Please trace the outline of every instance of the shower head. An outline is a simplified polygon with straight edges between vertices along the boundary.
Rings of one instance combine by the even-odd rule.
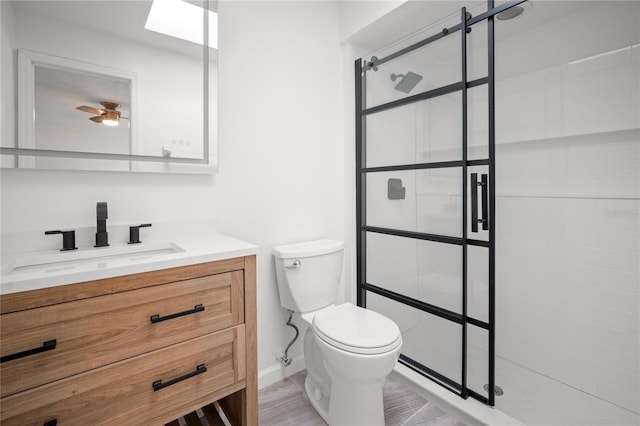
[[[413,90],[423,77],[415,73],[409,71],[405,74],[391,74],[391,80],[395,82],[397,78],[401,77],[400,83],[396,84],[395,89],[403,92],[408,94],[412,90]]]
[[[526,10],[530,8],[531,4],[528,0],[524,2],[505,10],[497,14],[496,17],[499,20],[510,20],[515,18],[519,16]]]

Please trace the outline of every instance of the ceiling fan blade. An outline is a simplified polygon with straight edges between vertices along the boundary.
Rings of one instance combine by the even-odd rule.
[[[75,108],[77,109],[86,112],[101,115],[99,114],[103,114],[103,111],[99,109],[92,107],[84,105],[83,106],[79,106]]]
[[[128,121],[129,117],[123,117],[121,116],[118,118],[123,119],[127,119]]]
[[[102,123],[102,122],[104,118],[101,114],[100,116],[98,116],[90,117],[89,119],[97,123]]]
[[[117,110],[120,106],[120,104],[113,102],[103,101],[99,103],[106,108],[105,109]]]

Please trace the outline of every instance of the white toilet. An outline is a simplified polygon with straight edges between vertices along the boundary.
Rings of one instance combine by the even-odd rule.
[[[274,247],[278,285],[281,303],[286,309],[300,313],[308,328],[304,338],[304,353],[307,370],[305,388],[309,401],[324,420],[330,425],[384,425],[383,392],[384,381],[395,365],[399,356],[402,340],[399,328],[392,320],[373,311],[358,307],[350,303],[334,306],[342,272],[343,242],[330,240],[319,240],[310,242]]]

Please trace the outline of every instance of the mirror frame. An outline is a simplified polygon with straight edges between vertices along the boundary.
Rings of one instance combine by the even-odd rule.
[[[131,106],[131,116],[135,114],[134,109],[137,103],[137,83],[135,74],[124,71],[23,49],[15,49],[25,54],[18,54],[18,84],[17,91],[19,102],[16,109],[18,119],[15,143],[16,147],[0,147],[0,156],[15,156],[14,167],[2,167],[9,169],[33,170],[34,157],[51,157],[96,160],[112,160],[116,163],[128,162],[129,166],[127,170],[85,168],[72,170],[171,173],[210,174],[218,171],[218,144],[216,139],[215,149],[211,149],[209,113],[210,64],[209,31],[209,11],[213,2],[209,0],[204,0],[203,15],[203,84],[203,159],[180,158],[127,154],[95,153],[71,151],[37,149],[34,145],[33,111],[34,105],[34,64],[43,64],[60,68],[75,69],[79,66],[81,71],[86,70],[95,74],[104,74],[106,70],[111,75],[132,80]],[[134,131],[130,130],[130,142],[132,144]],[[32,148],[19,147],[24,143],[28,143]]]

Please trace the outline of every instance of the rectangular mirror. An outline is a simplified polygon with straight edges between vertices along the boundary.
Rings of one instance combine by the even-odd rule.
[[[2,138],[1,142],[2,166],[14,168],[109,170],[165,172],[211,172],[217,168],[217,18],[214,2],[173,0],[102,1],[40,1],[14,0],[0,2],[2,23]]]

